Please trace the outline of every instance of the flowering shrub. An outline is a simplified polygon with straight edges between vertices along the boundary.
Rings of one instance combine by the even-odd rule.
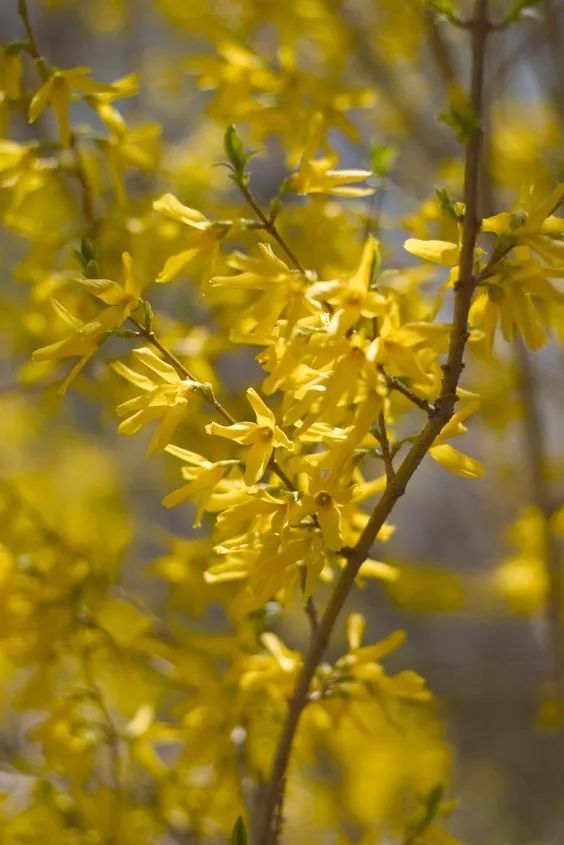
[[[157,842],[347,842],[445,845],[456,841],[443,824],[456,805],[450,796],[450,758],[431,693],[418,672],[393,663],[406,635],[398,628],[371,642],[363,613],[344,607],[352,593],[376,580],[400,606],[409,592],[410,574],[388,558],[395,507],[428,456],[467,485],[484,474],[478,439],[463,445],[467,428],[503,426],[503,392],[493,398],[487,385],[512,374],[512,348],[521,367],[532,479],[531,497],[511,530],[515,553],[496,567],[490,584],[518,612],[546,611],[552,669],[542,717],[557,725],[562,715],[562,585],[558,545],[564,520],[550,487],[528,353],[563,337],[564,181],[515,134],[514,173],[528,160],[524,186],[495,166],[504,151],[491,127],[487,58],[490,42],[514,32],[534,3],[385,2],[363,10],[379,41],[369,54],[362,27],[342,3],[263,4],[247,0],[214,5],[154,0],[155,11],[209,45],[182,62],[209,96],[206,115],[178,159],[159,142],[160,125],[127,121],[117,101],[139,93],[135,74],[100,83],[86,67],[59,68],[34,23],[38,8],[19,0],[19,25],[0,52],[1,91],[0,198],[5,231],[20,253],[13,267],[15,293],[6,292],[4,331],[16,370],[9,384],[5,438],[11,450],[2,487],[0,663],[6,687],[3,709],[22,742],[6,742],[6,759],[20,787],[0,808],[4,843],[137,844]],[[401,221],[402,241],[390,234],[378,202],[394,179],[410,185],[409,153],[400,156],[403,136],[415,130],[415,147],[436,143],[422,113],[394,100],[396,67],[380,67],[388,48],[399,67],[435,61],[446,80],[445,150],[417,209]],[[128,497],[141,501],[163,465],[169,468],[160,498],[181,530],[151,537],[148,514],[125,505],[126,478],[142,455],[123,441],[116,454],[108,406],[116,411],[118,433],[142,440],[149,429],[148,468]],[[388,97],[382,116],[397,145],[375,143],[367,156],[363,126],[377,96]],[[139,588],[137,563],[157,541],[162,549],[149,570],[169,591],[150,602]],[[454,42],[471,63],[468,91],[450,62]],[[88,2],[85,14],[95,15],[125,17],[128,5]],[[357,57],[374,73],[374,83],[361,86],[350,66]],[[259,175],[271,164],[272,199],[264,200]],[[37,456],[33,441],[46,426],[51,433]],[[372,167],[346,166],[359,153]],[[425,594],[441,588],[431,576]]]

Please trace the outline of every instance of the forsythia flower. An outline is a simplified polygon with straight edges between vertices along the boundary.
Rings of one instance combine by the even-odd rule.
[[[53,360],[80,356],[80,360],[73,368],[61,387],[61,392],[65,391],[97,349],[100,343],[105,339],[129,317],[140,304],[140,286],[133,274],[131,258],[128,253],[122,253],[122,260],[124,280],[123,285],[108,279],[95,279],[83,278],[79,279],[80,284],[108,306],[93,320],[83,324],[54,299],[53,305],[58,314],[74,329],[73,334],[62,340],[36,350],[33,354],[35,360]]]
[[[296,504],[293,511],[293,517],[297,522],[308,516],[315,516],[328,549],[336,552],[344,545],[341,519],[343,506],[351,500],[354,491],[354,487],[344,488],[339,484],[339,480],[335,475],[318,472],[306,476],[306,487],[307,491]]]
[[[378,258],[378,241],[373,238],[368,238],[364,246],[360,262],[356,271],[346,282],[337,281],[321,282],[314,284],[309,292],[312,297],[320,296],[325,302],[330,303],[335,309],[328,327],[329,334],[344,334],[357,323],[361,316],[369,318],[380,316],[385,313],[387,306],[386,298],[381,294],[371,289],[374,271]]]
[[[69,109],[72,91],[76,91],[85,94],[107,93],[112,91],[112,85],[96,82],[85,77],[92,71],[85,67],[76,67],[68,70],[58,70],[51,74],[32,99],[29,108],[29,122],[33,123],[49,104],[52,108],[58,124],[60,140],[63,146],[68,148],[71,143],[71,130],[69,116]]]
[[[435,440],[429,451],[430,456],[444,467],[455,474],[468,478],[474,478],[481,477],[485,471],[483,466],[479,461],[460,452],[444,441],[452,437],[465,433],[467,429],[463,421],[478,410],[478,406],[475,402],[471,402],[463,409],[455,413],[451,419],[443,428],[440,434]]]
[[[189,379],[182,379],[173,367],[157,356],[150,348],[143,347],[133,350],[133,354],[143,366],[155,375],[150,377],[133,370],[121,362],[112,364],[114,371],[145,392],[119,405],[116,414],[127,417],[119,425],[118,430],[125,435],[134,435],[145,425],[156,420],[161,420],[148,449],[149,453],[165,448],[170,442],[173,434],[185,413],[189,401],[200,384]]]
[[[315,154],[320,144],[323,125],[323,119],[321,115],[317,115],[312,122],[309,140],[304,150],[298,172],[291,176],[289,182],[289,188],[296,193],[305,194],[328,194],[345,198],[354,198],[363,197],[374,193],[374,189],[369,187],[351,187],[349,183],[354,183],[364,181],[372,175],[371,171],[356,169],[337,170],[333,169],[339,160],[335,155],[314,159]]]
[[[186,238],[188,248],[170,257],[156,279],[157,283],[167,283],[171,281],[190,263],[202,253],[206,258],[205,265],[202,274],[202,280],[207,281],[211,275],[217,254],[219,241],[226,231],[226,226],[209,221],[201,212],[184,205],[173,195],[169,193],[164,195],[153,203],[153,208],[158,212],[170,218],[187,226],[192,230]]]
[[[516,246],[513,251],[512,256],[501,263],[498,272],[489,276],[485,287],[479,292],[471,306],[469,317],[470,324],[483,330],[488,350],[492,352],[498,320],[504,340],[511,341],[516,328],[530,349],[537,349],[545,345],[548,339],[544,324],[545,316],[539,307],[539,301],[564,304],[564,294],[556,289],[546,278],[546,271],[538,260],[531,257],[531,249],[526,246]],[[564,273],[564,260],[560,270]]]
[[[451,242],[436,240],[407,239],[404,244],[404,249],[411,254],[424,259],[444,266],[451,267],[457,264],[459,259],[459,246]]]
[[[169,494],[162,500],[166,508],[174,507],[189,499],[195,498],[199,501],[194,526],[200,526],[203,513],[218,484],[233,466],[238,466],[240,461],[224,460],[212,463],[196,453],[169,443],[166,447],[166,451],[188,464],[182,468],[182,475],[189,483]]]
[[[237,275],[213,277],[210,281],[210,286],[262,291],[261,295],[242,316],[241,320],[243,324],[249,323],[249,330],[245,335],[245,339],[252,339],[255,331],[260,332],[261,337],[268,337],[282,313],[286,311],[286,318],[283,332],[285,336],[290,335],[298,319],[306,314],[318,311],[321,306],[313,299],[312,292],[302,274],[289,268],[273,251],[271,246],[265,243],[259,243],[260,256],[252,257],[236,252],[226,261],[230,268],[240,271]],[[242,332],[236,331],[237,339]]]
[[[244,480],[247,485],[251,485],[257,482],[262,477],[271,458],[275,448],[281,447],[289,450],[293,448],[291,442],[281,429],[275,425],[276,419],[274,414],[265,404],[253,388],[249,388],[245,394],[256,415],[256,423],[246,422],[238,422],[226,427],[215,422],[206,425],[206,431],[210,434],[225,437],[243,445],[250,446],[246,458]]]

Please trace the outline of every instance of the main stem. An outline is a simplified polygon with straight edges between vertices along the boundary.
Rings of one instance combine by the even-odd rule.
[[[308,699],[310,686],[315,672],[326,649],[337,619],[362,564],[366,559],[378,533],[435,439],[454,413],[457,386],[463,369],[463,357],[468,335],[468,315],[475,287],[474,268],[474,251],[480,226],[478,198],[482,145],[482,130],[481,125],[486,44],[491,27],[488,16],[489,0],[475,0],[473,18],[469,26],[472,42],[470,100],[477,126],[467,142],[465,156],[464,200],[465,208],[458,281],[455,286],[454,309],[447,360],[444,366],[440,393],[424,428],[385,490],[354,548],[346,551],[347,562],[311,641],[289,707],[278,745],[269,779],[259,791],[255,832],[255,845],[276,845],[279,838],[287,768],[297,728]]]

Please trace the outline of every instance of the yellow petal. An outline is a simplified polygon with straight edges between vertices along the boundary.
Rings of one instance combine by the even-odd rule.
[[[404,244],[404,249],[408,252],[414,255],[441,265],[450,267],[458,264],[459,248],[455,243],[438,240],[429,240],[407,239]]]
[[[251,445],[246,455],[244,481],[247,486],[251,486],[260,480],[266,470],[272,454],[272,445],[271,441],[258,440]]]
[[[347,617],[346,633],[349,652],[359,648],[361,644],[366,624],[366,621],[363,615],[359,613],[352,613]]]
[[[485,470],[482,464],[478,461],[460,452],[449,444],[440,444],[430,448],[429,452],[431,457],[447,469],[457,475],[468,478],[475,478],[480,477],[484,474]]]
[[[157,211],[169,217],[192,227],[202,230],[207,229],[211,225],[209,220],[200,212],[184,205],[171,193],[167,193],[153,203],[153,208]]]
[[[248,400],[255,413],[258,425],[269,427],[273,427],[275,423],[275,414],[272,412],[253,388],[247,388],[246,395]]]
[[[200,247],[194,247],[185,250],[170,257],[166,262],[163,268],[157,276],[155,281],[162,284],[172,281],[192,260],[196,258],[201,251]]]
[[[148,347],[141,347],[133,350],[133,354],[143,365],[157,374],[165,381],[170,384],[176,384],[180,381],[180,377],[172,366],[161,359]]]

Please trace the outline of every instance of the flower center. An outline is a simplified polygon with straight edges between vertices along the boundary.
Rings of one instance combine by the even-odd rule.
[[[332,502],[332,498],[330,494],[325,491],[321,491],[321,492],[317,494],[315,501],[320,508],[327,508],[331,506]]]
[[[360,291],[350,291],[345,294],[344,300],[344,305],[351,307],[357,307],[362,304],[363,296]]]
[[[273,436],[273,429],[268,426],[261,426],[258,430],[258,435],[260,440],[265,441],[265,442],[271,440]]]

